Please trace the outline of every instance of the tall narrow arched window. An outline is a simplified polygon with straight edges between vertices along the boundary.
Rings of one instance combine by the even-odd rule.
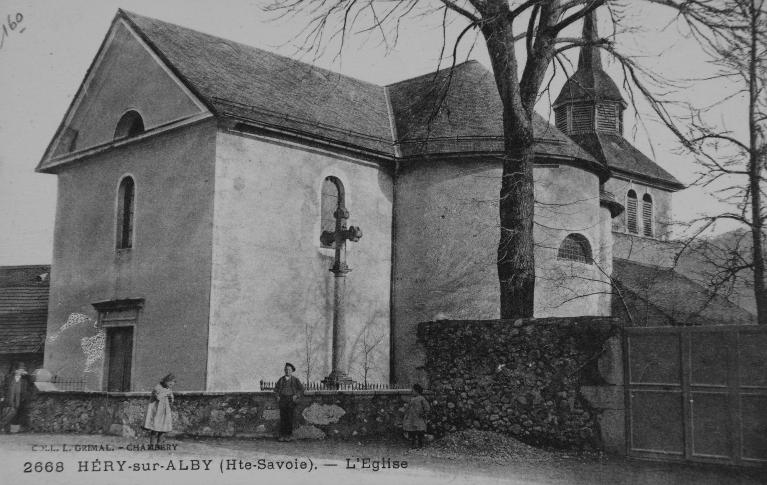
[[[344,190],[343,185],[338,178],[330,176],[325,178],[322,185],[321,196],[321,234],[335,233],[336,227],[336,220],[335,213],[337,208],[344,207]],[[334,244],[330,237],[321,237],[321,247],[328,248],[333,248]]]
[[[574,261],[591,264],[593,261],[590,245],[587,239],[582,234],[569,234],[563,241],[559,248],[557,255],[558,259]]]
[[[653,204],[651,196],[649,194],[645,194],[643,197],[642,215],[643,225],[643,235],[645,236],[652,237],[654,233],[653,228]]]
[[[118,201],[116,245],[117,249],[127,249],[132,248],[132,243],[134,223],[135,197],[135,185],[132,177],[125,177],[120,184],[118,192]]]
[[[629,190],[627,196],[626,212],[627,224],[627,231],[633,234],[638,234],[637,207],[637,196],[635,190]]]
[[[143,120],[140,114],[134,110],[130,110],[123,115],[118,122],[114,135],[114,139],[116,140],[135,136],[145,131]]]

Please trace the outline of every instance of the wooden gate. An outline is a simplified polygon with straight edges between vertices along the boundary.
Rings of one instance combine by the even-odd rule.
[[[756,326],[727,326],[699,327],[641,327],[624,329],[624,357],[626,386],[627,446],[629,455],[646,458],[688,460],[738,464],[767,463],[767,328]]]

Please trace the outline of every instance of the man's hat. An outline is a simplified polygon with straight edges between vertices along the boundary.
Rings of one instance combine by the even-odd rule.
[[[293,372],[295,372],[296,369],[294,365],[288,362],[286,362],[285,365],[286,367],[290,367]]]

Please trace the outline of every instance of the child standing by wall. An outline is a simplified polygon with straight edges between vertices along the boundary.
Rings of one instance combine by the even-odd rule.
[[[403,428],[408,434],[414,448],[419,448],[423,446],[423,441],[427,426],[427,417],[430,410],[430,407],[426,399],[423,395],[423,387],[419,384],[414,384],[413,389],[415,396],[411,399],[406,408],[403,423]]]
[[[172,417],[170,404],[175,400],[172,391],[175,381],[175,376],[172,374],[167,374],[153,390],[151,400],[148,406],[145,422],[145,427],[150,433],[150,445],[160,445],[163,434],[172,430]]]

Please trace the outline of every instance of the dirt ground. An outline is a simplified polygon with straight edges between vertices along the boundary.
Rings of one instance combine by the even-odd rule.
[[[767,469],[748,469],[641,461],[595,455],[575,455],[559,452],[526,453],[513,458],[501,459],[452,453],[429,446],[422,450],[409,450],[405,444],[316,441],[278,442],[274,440],[216,439],[170,439],[167,443],[175,446],[175,450],[133,450],[147,443],[133,439],[96,435],[0,434],[0,484],[91,484],[181,483],[185,484],[238,483],[265,483],[350,484],[464,484],[694,484],[698,485],[767,483]]]

